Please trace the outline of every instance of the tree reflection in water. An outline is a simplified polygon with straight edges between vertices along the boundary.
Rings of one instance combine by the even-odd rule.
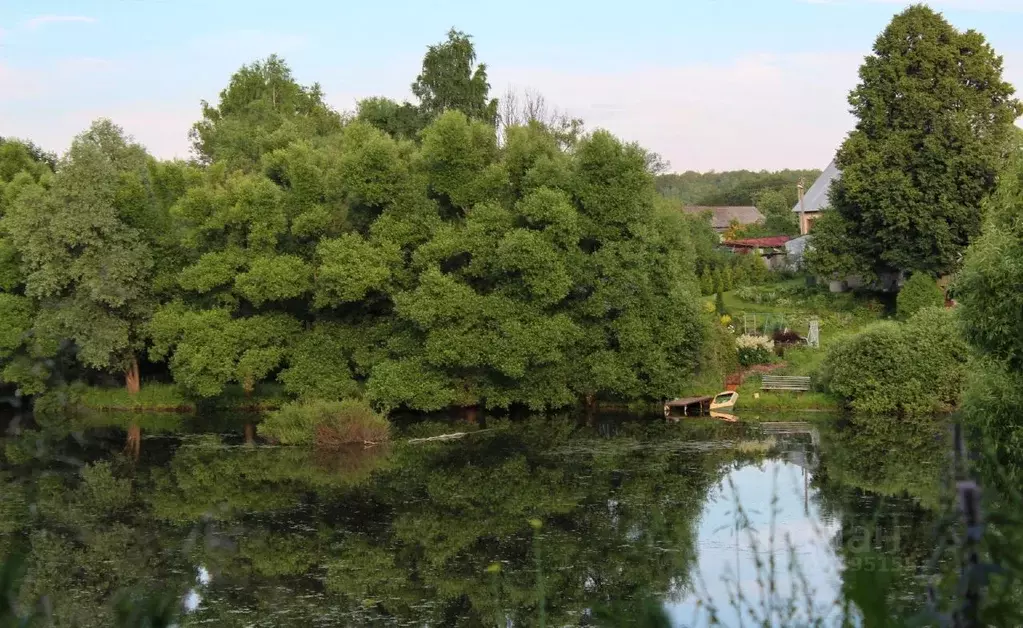
[[[175,591],[188,602],[187,624],[302,626],[331,621],[351,625],[681,625],[698,595],[698,577],[715,575],[720,556],[720,524],[726,477],[756,488],[747,496],[740,486],[740,503],[751,507],[771,489],[743,477],[771,475],[773,466],[807,472],[778,491],[794,490],[792,523],[811,522],[826,533],[821,559],[841,577],[840,594],[858,602],[874,604],[861,582],[866,565],[846,541],[872,525],[906,569],[893,574],[881,600],[912,600],[920,582],[910,576],[934,541],[926,529],[939,512],[919,470],[932,453],[926,438],[904,458],[877,455],[892,443],[857,431],[825,429],[819,438],[767,433],[756,426],[701,420],[671,424],[600,417],[591,421],[544,417],[515,422],[479,419],[466,438],[332,452],[262,445],[250,423],[219,434],[175,435],[157,420],[121,422],[127,429],[94,425],[79,439],[63,428],[24,432],[5,441],[0,508],[0,549],[26,548],[27,571],[17,597],[24,605],[47,594],[56,625],[109,626],[117,591]],[[736,447],[739,442],[772,442],[768,449]],[[761,515],[751,525],[762,538],[766,529]]]

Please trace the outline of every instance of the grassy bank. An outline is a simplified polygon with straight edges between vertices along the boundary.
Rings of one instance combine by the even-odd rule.
[[[751,288],[741,288],[723,293],[724,306],[737,333],[742,334],[745,327],[752,333],[754,319],[758,330],[762,332],[765,324],[786,326],[805,337],[808,333],[810,319],[818,318],[820,348],[812,348],[804,345],[786,347],[782,356],[776,358],[776,368],[771,374],[814,377],[818,372],[828,350],[843,338],[882,318],[884,308],[876,300],[851,293],[833,294],[821,289],[806,289],[804,277]],[[734,412],[739,414],[751,412],[840,411],[843,406],[838,398],[823,392],[804,392],[760,391],[760,376],[748,373],[738,390],[740,397]],[[700,382],[691,394],[714,394],[722,389],[718,382]],[[705,298],[708,303],[715,302],[712,295]]]
[[[193,412],[201,406],[215,409],[245,411],[261,411],[275,409],[287,401],[280,387],[272,384],[261,385],[250,395],[246,395],[241,387],[235,386],[228,387],[224,394],[214,398],[201,400],[190,397],[179,385],[160,383],[144,383],[140,391],[133,396],[123,388],[87,387],[82,390],[77,401],[80,406],[91,410],[108,411],[187,412]]]

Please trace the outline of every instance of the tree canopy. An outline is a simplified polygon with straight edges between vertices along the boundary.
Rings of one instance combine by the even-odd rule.
[[[292,397],[332,400],[363,395],[380,407],[435,410],[450,406],[554,408],[597,399],[657,399],[678,395],[698,372],[717,363],[707,348],[712,326],[700,307],[693,242],[706,236],[656,195],[649,151],[600,131],[583,135],[581,124],[529,101],[520,120],[498,122],[486,75],[468,35],[451,30],[446,41],[429,48],[413,88],[418,106],[377,98],[361,101],[356,117],[341,116],[327,105],[319,86],[303,87],[276,55],[241,67],[192,130],[196,162],[158,162],[108,120],[97,121],[51,169],[28,145],[5,142],[0,148],[4,214],[0,349],[7,381],[27,386],[29,368],[64,355],[88,372],[124,373],[129,390],[138,390],[141,370],[169,377],[196,397],[217,397],[235,386],[250,394],[263,383],[276,382]]]
[[[885,272],[916,271],[938,276],[955,270],[969,241],[980,233],[982,202],[993,190],[1013,132],[1013,121],[1023,113],[1023,105],[1013,97],[1014,88],[1002,79],[1002,62],[979,32],[956,30],[939,14],[922,5],[914,5],[895,17],[876,41],[873,50],[859,70],[860,82],[848,98],[858,122],[837,153],[837,164],[843,175],[831,187],[830,205],[836,215],[815,225],[815,243],[807,261],[823,275],[837,270],[874,275]]]

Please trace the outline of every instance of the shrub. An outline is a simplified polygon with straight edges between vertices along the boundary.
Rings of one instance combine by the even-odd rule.
[[[941,308],[924,308],[907,322],[882,321],[869,326],[860,332],[844,338],[829,349],[821,369],[821,380],[829,391],[840,397],[856,412],[875,415],[884,414],[920,415],[955,407],[960,399],[968,353],[967,346],[957,332],[952,312]]]
[[[926,274],[918,272],[914,274],[907,280],[898,294],[896,304],[897,315],[901,319],[907,319],[923,308],[933,306],[942,306],[944,302],[944,294],[933,278]]]
[[[386,417],[374,411],[368,403],[358,400],[347,399],[340,401],[328,401],[318,400],[288,403],[269,415],[260,425],[260,434],[285,444],[308,444],[315,443],[322,446],[335,447],[347,444],[381,442],[389,439],[390,425]]]
[[[736,339],[735,343],[738,355],[738,361],[743,366],[749,366],[759,364],[765,364],[771,362],[773,358],[774,344],[768,337],[745,334]]]

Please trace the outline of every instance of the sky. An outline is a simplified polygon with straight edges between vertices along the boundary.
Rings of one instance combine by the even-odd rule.
[[[486,63],[493,95],[531,89],[593,129],[603,128],[661,154],[675,171],[825,167],[853,123],[846,97],[856,83],[858,66],[892,16],[907,4],[898,0],[632,0],[628,2],[519,0],[516,4],[459,0],[364,2],[328,0],[64,0],[3,0],[0,4],[0,136],[24,137],[60,154],[94,118],[109,117],[160,158],[189,157],[188,129],[200,116],[200,101],[214,101],[239,66],[276,52],[287,60],[300,84],[321,84],[329,103],[339,110],[353,110],[359,98],[377,95],[408,100],[426,47],[442,40],[451,26],[473,35],[479,60]],[[935,0],[930,3],[957,27],[978,29],[1005,59],[1004,78],[1023,87],[1023,0]]]
[[[692,578],[693,585],[680,600],[664,604],[674,626],[708,626],[706,606],[716,607],[721,626],[740,626],[749,621],[749,615],[740,616],[731,604],[729,595],[735,593],[737,584],[759,612],[764,601],[760,594],[757,561],[766,559],[772,546],[772,509],[774,513],[773,537],[776,570],[774,579],[779,599],[795,599],[804,610],[802,602],[808,592],[822,618],[835,619],[835,606],[840,597],[842,562],[830,543],[842,531],[839,522],[823,517],[814,494],[804,494],[813,474],[804,479],[802,467],[784,460],[773,459],[745,465],[729,472],[709,494],[697,530],[697,566]],[[750,524],[747,529],[736,529],[738,501]],[[814,590],[807,592],[794,575],[799,571]],[[798,619],[804,625],[812,625],[804,613]]]

